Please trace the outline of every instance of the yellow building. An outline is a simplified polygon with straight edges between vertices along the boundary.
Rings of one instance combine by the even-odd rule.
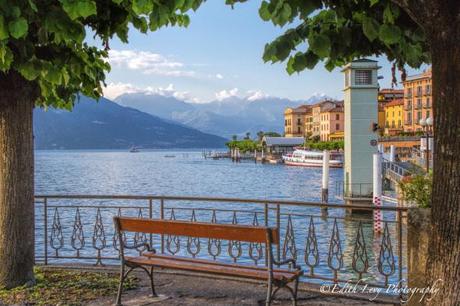
[[[405,129],[403,124],[404,120],[404,99],[397,99],[390,102],[387,102],[384,107],[385,121],[385,135],[397,135]]]
[[[414,132],[422,130],[422,128],[419,124],[421,119],[433,118],[433,111],[432,106],[433,102],[432,97],[431,84],[432,80],[431,75],[431,69],[430,69],[418,75],[410,76],[403,82],[405,94],[404,99],[404,111],[405,115],[404,120],[404,131],[409,132]]]
[[[385,107],[386,104],[396,99],[402,99],[404,96],[404,90],[402,89],[394,89],[384,88],[379,91],[378,96],[378,123],[379,127],[383,129],[386,126]]]
[[[305,137],[305,121],[307,113],[309,110],[309,106],[303,105],[296,108],[287,108],[284,113],[285,120],[284,129],[285,137]]]

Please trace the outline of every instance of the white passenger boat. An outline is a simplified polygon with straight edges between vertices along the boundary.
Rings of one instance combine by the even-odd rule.
[[[312,151],[301,149],[296,149],[293,153],[287,154],[282,156],[283,160],[286,165],[296,166],[315,167],[322,167],[323,159],[323,152],[317,151]],[[343,153],[339,152],[330,152],[329,166],[332,168],[339,168],[343,167]]]

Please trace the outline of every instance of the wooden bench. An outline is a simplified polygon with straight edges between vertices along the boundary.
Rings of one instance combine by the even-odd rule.
[[[134,269],[139,268],[145,271],[150,278],[152,294],[156,297],[153,276],[153,267],[189,271],[267,281],[267,290],[266,305],[270,305],[279,289],[284,288],[288,289],[292,297],[293,305],[296,305],[298,282],[302,272],[293,258],[279,262],[274,259],[272,246],[279,243],[279,233],[277,229],[259,226],[233,225],[166,220],[120,217],[115,217],[114,222],[120,243],[120,253],[121,263],[120,282],[116,301],[116,305],[121,305],[121,298],[123,283],[128,274]],[[147,243],[130,246],[124,245],[123,238],[125,232],[135,232],[151,234],[159,234],[177,236],[183,236],[265,244],[267,265],[263,267],[239,264],[222,263],[213,260],[199,259],[159,254]],[[143,246],[148,250],[140,256],[129,257],[125,255],[125,249],[135,249]],[[289,268],[273,268],[275,266],[289,265]],[[292,288],[288,285],[293,282]]]

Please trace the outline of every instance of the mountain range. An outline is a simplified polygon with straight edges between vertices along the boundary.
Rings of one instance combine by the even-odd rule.
[[[224,146],[226,139],[221,137],[205,133],[178,123],[172,122],[130,107],[125,107],[106,99],[102,98],[97,102],[87,97],[81,96],[72,111],[53,109],[46,110],[40,109],[34,109],[34,137],[36,149],[127,149],[132,146],[144,148],[218,148]]]
[[[143,92],[141,93],[134,93],[124,94],[113,100],[120,105],[131,107],[139,110],[165,119],[174,121],[199,130],[203,132],[218,135],[226,138],[230,138],[234,135],[241,136],[248,132],[253,136],[259,131],[271,131],[281,133],[284,131],[284,110],[288,107],[294,107],[304,104],[311,104],[330,97],[322,94],[313,96],[308,99],[301,101],[297,101],[274,97],[262,97],[258,99],[244,98],[232,96],[222,100],[218,100],[207,103],[196,103],[186,102],[171,96],[166,96],[154,93]]]

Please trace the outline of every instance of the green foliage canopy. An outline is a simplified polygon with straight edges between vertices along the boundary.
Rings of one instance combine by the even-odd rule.
[[[259,13],[262,19],[282,27],[288,24],[293,25],[280,36],[265,46],[263,58],[267,62],[275,63],[284,61],[288,58],[286,71],[290,74],[307,69],[313,69],[319,61],[324,61],[325,67],[329,70],[342,66],[356,58],[375,55],[385,55],[401,69],[407,64],[412,67],[418,67],[423,63],[430,62],[429,49],[423,30],[393,0],[264,0],[260,6]],[[244,2],[248,0],[226,0],[229,5],[238,2]]]
[[[259,143],[253,140],[249,139],[245,139],[241,140],[233,140],[226,143],[226,146],[230,149],[239,149],[239,151],[243,153],[250,152],[254,152],[255,149],[260,150],[261,148]]]
[[[311,141],[304,143],[304,146],[310,149],[317,150],[322,150],[320,151],[327,150],[331,151],[334,150],[343,150],[344,148],[344,141],[322,141],[318,142]]]
[[[107,59],[110,39],[116,36],[123,42],[128,42],[128,30],[133,27],[143,33],[156,30],[165,26],[187,26],[189,23],[188,10],[196,10],[204,0],[60,0],[56,1],[46,0],[0,0],[0,73],[17,72],[29,81],[36,82],[41,92],[35,104],[39,106],[51,106],[71,109],[77,94],[81,93],[90,97],[97,98],[101,96],[106,73],[111,69]],[[94,38],[102,47],[97,47],[88,43],[88,37]]]

